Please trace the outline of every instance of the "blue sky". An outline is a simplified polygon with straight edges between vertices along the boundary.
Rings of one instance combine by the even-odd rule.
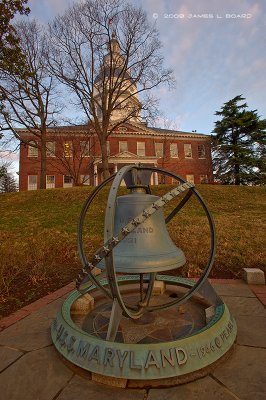
[[[262,0],[225,0],[221,2],[217,0],[135,0],[131,3],[141,4],[151,21],[156,21],[160,34],[166,66],[173,69],[176,80],[176,88],[170,92],[167,88],[158,89],[157,94],[160,99],[160,107],[165,119],[173,121],[177,129],[187,131],[196,130],[203,133],[210,133],[217,118],[214,114],[216,110],[220,109],[223,103],[239,94],[243,94],[250,109],[257,109],[262,117],[266,118],[266,104],[265,100],[266,86],[266,2]],[[66,9],[71,2],[70,0],[29,0],[29,5],[31,9],[31,17],[35,17],[44,23]]]
[[[165,65],[173,69],[176,81],[176,88],[170,92],[167,88],[159,88],[157,92],[163,117],[158,120],[158,126],[163,126],[165,120],[172,122],[171,128],[186,131],[196,130],[199,132],[209,134],[213,129],[217,118],[214,114],[225,102],[239,94],[245,97],[250,109],[257,109],[261,117],[266,118],[266,0],[132,0],[132,3],[142,6],[147,13],[149,20],[156,23],[160,33],[165,61]],[[44,23],[49,21],[58,14],[63,12],[72,2],[72,0],[28,0],[31,10],[30,17],[35,18]],[[13,160],[13,169],[18,170],[18,154],[7,154],[8,158]]]

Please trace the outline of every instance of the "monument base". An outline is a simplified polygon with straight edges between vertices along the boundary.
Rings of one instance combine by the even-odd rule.
[[[106,341],[106,337],[112,305],[111,301],[103,297],[102,293],[93,286],[89,287],[85,296],[74,290],[66,300],[51,327],[52,340],[55,346],[64,359],[95,381],[118,387],[163,387],[176,385],[200,378],[208,374],[223,360],[231,353],[236,336],[236,324],[227,307],[219,298],[214,296],[214,292],[209,283],[199,294],[195,295],[184,304],[172,308],[145,313],[141,318],[134,320],[122,316],[116,336],[115,341]],[[151,299],[150,305],[164,304],[180,297],[196,283],[182,278],[171,276],[159,275],[157,278],[158,284]],[[125,275],[118,278],[124,300],[129,305],[134,305],[139,295],[138,277],[134,275]],[[158,297],[158,287],[163,288],[163,294],[160,288]]]

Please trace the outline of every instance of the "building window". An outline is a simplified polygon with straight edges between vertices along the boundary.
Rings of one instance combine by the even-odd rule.
[[[208,183],[208,176],[206,175],[200,175],[200,182],[201,184]]]
[[[37,175],[29,175],[28,178],[28,190],[37,190]]]
[[[35,145],[37,144],[33,141],[31,141],[30,143],[29,141],[28,148],[28,157],[38,157],[38,148],[31,145],[31,143]]]
[[[55,187],[55,176],[53,175],[46,175],[46,189],[56,188]]]
[[[205,158],[206,156],[205,145],[198,145],[198,158]]]
[[[107,156],[110,156],[110,142],[108,141],[106,142],[107,148]]]
[[[86,141],[81,141],[80,143],[81,153],[81,157],[89,157],[90,155],[90,141],[88,140]]]
[[[194,175],[186,175],[186,180],[190,183],[194,184]]]
[[[163,157],[164,148],[164,144],[162,143],[155,143],[155,153],[156,157],[161,158]]]
[[[137,142],[137,155],[140,156],[145,156],[145,142]]]
[[[178,158],[178,148],[177,143],[171,143],[170,146],[170,157],[173,158]]]
[[[90,185],[90,176],[88,175],[80,175],[80,183],[84,185]]]
[[[121,133],[125,133],[123,132],[127,131],[127,128],[126,128],[122,126],[121,126],[117,128],[117,131]],[[121,103],[119,108],[121,109],[122,107]]]
[[[119,153],[126,151],[128,151],[128,142],[126,141],[119,141]]]
[[[72,157],[72,142],[68,141],[64,143],[64,156],[67,157]]]
[[[192,151],[191,144],[184,144],[184,148],[185,158],[192,158]]]
[[[101,107],[97,106],[96,110],[98,118],[101,118],[102,114],[102,110]]]
[[[179,185],[180,183],[180,181],[175,178],[172,178],[172,184]]]
[[[166,183],[165,179],[165,175],[162,174],[158,174],[158,184],[165,184]]]
[[[49,157],[55,157],[55,142],[47,142],[46,145],[46,156]]]
[[[73,186],[73,181],[71,176],[68,176],[64,175],[63,183],[63,187],[65,188],[69,188]]]

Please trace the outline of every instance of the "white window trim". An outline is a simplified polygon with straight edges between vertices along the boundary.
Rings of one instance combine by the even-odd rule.
[[[155,142],[155,153],[156,157],[161,158],[163,158],[164,152],[164,143],[160,142]],[[157,148],[156,150],[157,145],[161,145],[157,147],[160,147],[159,151]]]
[[[46,175],[46,189],[50,189],[55,188],[55,175]],[[54,177],[54,181],[53,184],[49,183],[48,182],[48,176],[52,176]]]
[[[38,176],[36,175],[28,175],[28,191],[33,190],[37,190],[38,184]],[[37,177],[36,178],[36,184],[33,185],[33,184],[30,185],[29,181],[31,176]]]
[[[206,148],[204,144],[200,145],[198,145],[198,158],[201,159],[206,159]],[[199,147],[202,146],[204,147],[204,156],[199,156]]]
[[[119,153],[126,151],[128,151],[128,141],[119,141]],[[123,150],[121,148],[125,143],[126,144],[126,148],[127,149]]]
[[[55,148],[56,146],[55,141],[50,141],[46,143],[46,156],[47,158],[51,158],[55,157]],[[49,149],[48,144],[48,143],[52,143],[53,145],[52,147],[54,148],[51,150]]]
[[[37,158],[38,156],[38,148],[34,147],[36,146],[31,146],[30,143],[34,143],[35,145],[35,142],[34,141],[30,141],[28,144],[28,157],[31,158]],[[33,155],[29,153],[32,151],[36,154],[33,154]]]
[[[87,141],[80,141],[81,156],[84,157],[90,157],[90,142],[89,140]]]
[[[178,145],[177,143],[170,143],[170,158],[179,158]],[[172,155],[171,152],[171,147],[172,145],[175,146],[176,150],[176,155]]]
[[[186,177],[186,181],[190,182],[188,183],[193,183],[194,185],[195,181],[195,176],[192,174],[187,174]]]
[[[67,158],[71,158],[73,155],[73,146],[72,141],[65,141],[64,144],[63,153],[64,151],[64,157]],[[70,153],[68,156],[66,153],[65,145],[68,144],[70,145]]]
[[[146,149],[145,142],[137,142],[137,155],[140,156],[146,156]],[[140,154],[140,149],[141,150],[141,153],[144,149],[144,154]],[[139,148],[140,146],[141,144],[143,147],[143,149],[141,149]]]
[[[184,146],[184,152],[185,158],[189,159],[193,158],[192,149],[192,145],[188,143],[185,143]],[[190,154],[192,155],[188,156],[186,154],[185,145],[186,146],[190,146]]]
[[[80,183],[83,185],[90,186],[90,175],[82,174],[80,176]],[[84,177],[86,177],[88,178],[85,178],[85,182],[84,180]]]
[[[204,175],[200,175],[200,184],[207,184],[208,182],[208,175],[206,174]],[[204,178],[202,181],[203,176]],[[205,181],[206,182],[203,181],[204,179]]]
[[[72,183],[66,183],[64,182],[65,176],[69,176],[67,175],[63,175],[63,187],[65,188],[69,188],[73,187],[73,178],[70,179],[72,179],[71,182]]]

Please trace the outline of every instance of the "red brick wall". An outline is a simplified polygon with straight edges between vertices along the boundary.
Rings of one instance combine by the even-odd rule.
[[[160,139],[136,136],[132,137],[122,134],[118,137],[109,137],[110,147],[110,156],[115,155],[119,153],[119,141],[128,141],[128,151],[137,155],[137,142],[145,142],[145,149],[146,157],[155,157],[155,143],[164,143],[164,157],[157,160],[157,165],[176,174],[182,176],[185,180],[187,175],[194,175],[194,180],[196,184],[200,183],[200,175],[207,175],[209,183],[213,181],[210,141],[208,135],[206,138],[178,138],[170,137],[166,139]],[[38,189],[40,186],[40,150],[37,158],[28,158],[28,146],[22,144],[20,151],[20,190],[24,191],[28,190],[28,175],[38,175]],[[49,159],[48,157],[46,175],[55,175],[55,187],[63,187],[63,175],[69,175],[68,169],[64,168],[60,159],[55,158]],[[79,173],[84,175],[91,174],[91,184],[93,184],[92,158],[85,157],[82,162]],[[178,147],[178,158],[170,158],[170,143],[177,143]],[[185,158],[184,151],[184,144],[190,143],[192,147],[192,159]],[[99,142],[97,140],[90,153],[100,158],[101,152]],[[198,154],[198,145],[205,144],[206,158],[199,159]],[[62,147],[57,146],[57,156],[62,151]],[[56,137],[51,137],[48,141],[57,141]],[[76,136],[75,141],[83,140],[81,137]],[[171,179],[167,178],[166,183],[171,183]],[[100,179],[101,171],[99,167],[99,183]],[[63,140],[69,140],[66,136]]]

